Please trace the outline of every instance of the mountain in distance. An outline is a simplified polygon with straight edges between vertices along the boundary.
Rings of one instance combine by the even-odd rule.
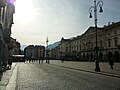
[[[60,43],[60,41],[58,41],[52,44],[48,45],[48,49],[52,50],[50,49],[57,47]],[[71,40],[75,38],[76,37],[70,37],[72,38],[67,38]]]
[[[59,41],[57,42],[56,42],[52,44],[48,45],[48,49],[52,50],[50,49],[57,47],[60,43],[60,41]],[[20,49],[23,51],[24,51],[24,49],[29,45],[21,45]]]
[[[60,43],[60,41],[59,41],[57,42],[56,42],[52,44],[48,45],[48,49],[52,50],[50,49],[57,47]]]
[[[27,45],[21,45],[20,49],[21,49],[23,52],[26,46],[27,48]]]

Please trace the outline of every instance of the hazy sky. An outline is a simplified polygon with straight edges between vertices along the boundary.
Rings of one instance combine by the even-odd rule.
[[[49,42],[49,44],[51,44],[57,41],[61,41],[61,37],[68,38],[75,37],[78,35],[80,35],[86,31],[90,26],[94,26],[94,21],[93,17],[91,20],[89,17],[89,13],[88,11],[90,6],[94,5],[94,0],[16,0],[15,7],[16,5],[16,11],[14,15],[14,24],[12,28],[12,37],[16,39],[21,43],[21,45],[25,44],[26,45],[33,44],[42,45],[46,45],[46,39],[48,36]],[[116,22],[120,21],[120,0],[103,0],[104,3],[103,8],[104,12],[102,13],[98,13],[98,26],[103,26],[108,24],[108,22]],[[99,11],[99,6],[98,9]]]

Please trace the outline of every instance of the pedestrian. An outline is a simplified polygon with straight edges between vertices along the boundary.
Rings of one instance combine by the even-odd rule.
[[[9,69],[11,69],[12,63],[12,59],[11,57],[8,61]]]
[[[49,64],[50,62],[50,58],[49,58],[47,63]]]
[[[62,64],[64,61],[62,58],[61,60]]]
[[[39,65],[40,63],[40,58],[39,60]]]
[[[113,69],[114,61],[112,58],[110,58],[109,63],[111,69]]]

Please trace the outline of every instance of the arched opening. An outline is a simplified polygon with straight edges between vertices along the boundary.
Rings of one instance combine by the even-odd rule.
[[[83,61],[85,61],[85,53],[83,53]]]
[[[115,51],[114,56],[114,61],[116,62],[120,62],[120,55],[118,51]]]
[[[103,53],[101,51],[99,54],[99,58],[100,62],[103,62]]]
[[[108,60],[109,62],[110,58],[113,58],[112,52],[108,52],[107,58],[108,56]]]
[[[86,57],[86,61],[89,61],[89,54],[87,53]]]
[[[94,56],[93,61],[97,60],[96,59],[96,53],[94,53]]]
[[[90,53],[90,62],[94,61],[93,60],[93,53]]]
[[[81,54],[80,51],[77,55],[78,58],[81,62]]]

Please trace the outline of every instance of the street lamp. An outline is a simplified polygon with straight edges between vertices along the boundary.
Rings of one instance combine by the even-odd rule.
[[[94,6],[92,6],[89,8],[89,12],[90,14],[89,18],[92,18],[92,10],[94,10],[94,19],[95,23],[96,35],[96,43],[95,52],[96,60],[95,65],[96,63],[95,71],[101,72],[100,71],[99,63],[98,56],[98,49],[99,51],[97,40],[97,6],[101,7],[100,8],[100,11],[98,12],[102,13],[103,11],[102,7],[103,5],[103,1],[101,0],[97,2],[95,1],[97,0],[94,0]]]

